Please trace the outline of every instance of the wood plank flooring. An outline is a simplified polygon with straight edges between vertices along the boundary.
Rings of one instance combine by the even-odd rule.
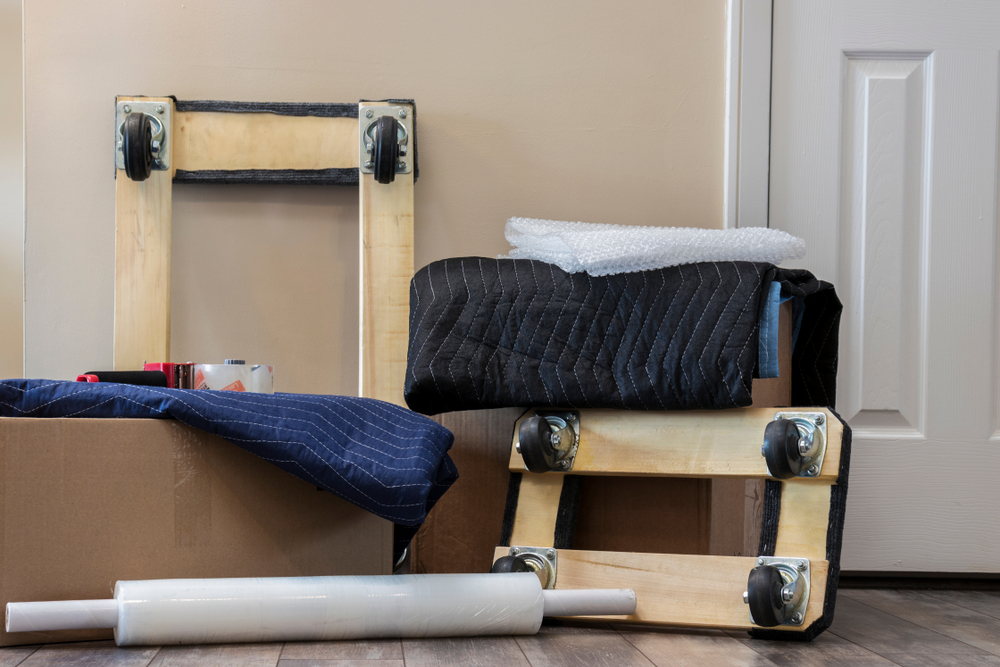
[[[841,589],[832,628],[811,643],[758,641],[738,632],[654,628],[624,624],[556,623],[544,626],[536,636],[270,644],[133,648],[116,648],[112,642],[90,642],[0,649],[0,667],[108,666],[113,667],[403,667],[459,666],[466,667],[634,667],[841,667],[1000,667],[1000,591],[944,590],[886,590]]]

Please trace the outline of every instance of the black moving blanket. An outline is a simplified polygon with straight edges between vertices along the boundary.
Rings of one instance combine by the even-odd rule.
[[[460,410],[519,406],[667,410],[736,408],[751,405],[751,383],[758,369],[758,338],[766,304],[774,304],[773,295],[796,300],[795,340],[792,365],[793,405],[834,406],[840,303],[831,285],[802,270],[782,269],[766,263],[736,262],[700,263],[596,278],[584,273],[569,274],[554,265],[535,260],[470,258],[443,259],[420,270],[411,281],[410,332],[405,397],[410,408],[425,415]]]

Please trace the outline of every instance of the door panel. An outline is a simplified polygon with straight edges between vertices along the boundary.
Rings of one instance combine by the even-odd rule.
[[[1000,122],[1000,4],[952,3],[946,9],[923,0],[909,3],[774,2],[770,225],[807,239],[808,255],[798,264],[835,283],[845,306],[842,324],[838,408],[855,430],[842,568],[849,570],[1000,572],[1000,433],[998,429],[998,318],[997,255],[998,126]]]

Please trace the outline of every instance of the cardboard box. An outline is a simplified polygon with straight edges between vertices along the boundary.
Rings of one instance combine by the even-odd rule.
[[[0,516],[3,520],[0,550],[0,602],[110,598],[116,580],[176,578],[391,574],[392,524],[297,478],[230,443],[171,420],[93,419],[0,419]],[[0,645],[111,638],[111,630],[50,633],[0,633]]]

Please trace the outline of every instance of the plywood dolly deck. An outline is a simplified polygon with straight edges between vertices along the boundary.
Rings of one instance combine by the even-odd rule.
[[[495,550],[493,571],[534,570],[546,585],[553,588],[634,587],[639,603],[635,614],[620,620],[652,624],[752,630],[756,636],[807,639],[822,631],[831,620],[839,570],[839,534],[829,538],[841,528],[850,432],[834,411],[823,408],[750,408],[733,410],[681,412],[643,412],[612,410],[529,410],[516,422],[509,465],[512,481],[501,544]],[[564,548],[576,518],[568,482],[574,475],[594,475],[767,479],[759,557],[749,557],[580,551]]]
[[[409,285],[413,272],[413,183],[418,173],[415,105],[411,99],[338,104],[263,103],[176,100],[172,97],[119,96],[116,100],[116,258],[114,340],[114,367],[121,370],[142,368],[144,361],[170,361],[171,207],[172,183],[308,184],[358,186],[360,202],[360,326],[359,395],[402,405],[408,334]],[[386,521],[386,544],[392,543],[392,525]]]

